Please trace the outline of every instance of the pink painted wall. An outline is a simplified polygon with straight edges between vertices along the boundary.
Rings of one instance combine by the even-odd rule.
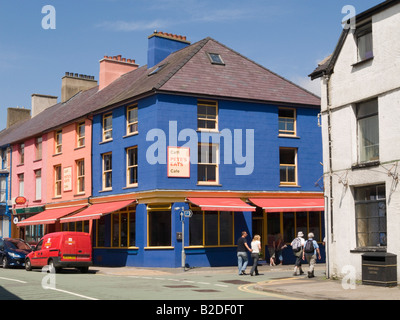
[[[72,124],[62,127],[62,152],[59,154],[55,154],[55,131],[47,133],[47,158],[46,169],[47,173],[46,182],[47,187],[46,192],[47,203],[52,203],[77,200],[86,198],[91,196],[91,161],[92,123],[90,119],[84,119]],[[84,193],[78,193],[77,184],[77,160],[79,160],[84,158],[85,176],[85,189]],[[61,196],[55,197],[55,179],[54,166],[61,165],[62,180],[61,187]],[[77,147],[77,124],[84,121],[85,123],[85,145],[82,147]],[[72,176],[70,182],[71,187],[69,190],[67,178],[64,170],[70,168]]]
[[[12,165],[11,194],[12,200],[19,195],[19,175],[24,173],[24,192],[23,196],[27,199],[27,203],[24,205],[14,205],[15,208],[33,207],[45,205],[46,201],[46,183],[45,185],[47,171],[46,170],[47,154],[46,145],[46,135],[42,135],[42,159],[36,160],[36,153],[35,138],[32,138],[25,141],[24,163],[20,165],[19,147],[20,143],[12,145]],[[35,171],[41,169],[41,199],[36,200],[36,180]]]

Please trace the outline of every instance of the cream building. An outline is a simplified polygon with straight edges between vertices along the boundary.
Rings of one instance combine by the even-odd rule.
[[[318,66],[310,76],[313,79],[320,78],[322,91],[321,112],[321,120],[323,140],[324,177],[326,206],[325,215],[326,227],[327,275],[343,277],[354,271],[358,280],[362,278],[362,254],[369,252],[385,252],[400,255],[400,187],[399,183],[400,159],[400,2],[388,0],[356,16],[355,25],[346,24],[334,52]],[[397,278],[400,279],[400,268],[397,268]]]

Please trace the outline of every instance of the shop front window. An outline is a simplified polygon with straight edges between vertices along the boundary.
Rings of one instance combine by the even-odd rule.
[[[154,246],[171,246],[171,211],[151,211],[148,215],[149,241],[148,245],[151,247]]]

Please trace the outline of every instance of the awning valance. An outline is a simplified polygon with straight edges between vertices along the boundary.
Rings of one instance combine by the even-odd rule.
[[[251,198],[250,201],[256,205],[262,208],[267,212],[290,212],[313,211],[324,211],[324,198],[262,198]]]
[[[74,212],[82,209],[86,207],[86,205],[82,205],[80,206],[75,206],[59,208],[52,209],[48,209],[33,216],[17,223],[17,226],[21,226],[19,227],[31,225],[52,224],[55,223],[58,219]]]
[[[60,219],[60,223],[66,223],[79,221],[92,220],[100,219],[104,215],[117,211],[131,204],[137,200],[126,200],[124,201],[119,201],[103,203],[94,204],[82,211],[74,215]]]
[[[245,211],[255,211],[256,208],[251,206],[247,204],[239,198],[188,198],[189,201],[198,206],[203,210],[208,211],[236,211],[240,212]]]

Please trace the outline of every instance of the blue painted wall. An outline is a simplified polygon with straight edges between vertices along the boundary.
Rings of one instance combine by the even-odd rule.
[[[102,161],[101,154],[109,152],[113,153],[113,189],[109,192],[101,192],[101,174],[93,174],[93,195],[98,196],[156,189],[205,190],[303,191],[320,192],[320,188],[314,185],[322,175],[322,145],[320,129],[317,124],[318,109],[304,108],[297,108],[297,138],[290,138],[278,137],[278,106],[225,101],[218,101],[219,111],[219,130],[227,129],[234,135],[234,129],[242,129],[242,152],[246,154],[245,138],[247,129],[254,129],[254,169],[250,175],[236,175],[235,170],[244,166],[237,163],[234,156],[234,146],[232,150],[232,164],[225,164],[224,152],[225,140],[221,134],[215,133],[209,134],[220,140],[220,155],[219,180],[220,186],[197,186],[197,164],[191,164],[191,178],[168,178],[167,173],[166,156],[163,164],[150,165],[146,158],[146,152],[159,140],[146,141],[146,136],[150,130],[157,128],[164,132],[167,146],[170,138],[170,124],[176,123],[176,130],[171,131],[172,138],[175,134],[184,133],[184,128],[197,133],[197,140],[201,141],[201,134],[197,130],[197,98],[167,95],[156,95],[138,102],[139,134],[132,136],[126,137],[126,106],[120,107],[113,110],[113,142],[101,143],[102,131],[102,115],[96,115],[93,120],[93,172],[102,173]],[[292,147],[298,149],[297,159],[298,163],[298,187],[279,187],[279,147]],[[126,161],[125,148],[138,145],[138,188],[126,188]],[[197,143],[194,143],[190,153],[197,155]],[[178,146],[183,146],[189,139],[182,141],[177,141]]]
[[[278,137],[278,105],[270,105],[218,100],[218,125],[220,133],[213,133],[209,135],[220,140],[219,186],[197,186],[197,164],[191,164],[191,178],[168,178],[167,171],[166,156],[162,157],[163,163],[153,165],[148,162],[146,154],[159,138],[166,140],[165,152],[171,138],[171,146],[182,146],[189,142],[189,138],[178,139],[179,133],[183,134],[185,129],[193,135],[193,147],[191,154],[197,154],[197,141],[201,141],[201,133],[197,131],[197,98],[159,94],[138,101],[138,135],[126,136],[126,105],[113,109],[113,138],[111,142],[102,143],[102,114],[95,115],[93,119],[93,196],[97,197],[151,190],[214,190],[221,191],[228,190],[259,191],[300,191],[321,192],[320,188],[314,184],[322,176],[322,145],[320,129],[317,124],[318,108],[297,108],[297,138],[288,138]],[[146,204],[138,204],[136,211],[136,245],[139,249],[118,249],[100,248],[94,250],[94,262],[104,265],[127,265],[143,267],[181,267],[182,240],[176,240],[176,232],[182,232],[181,222],[174,207],[189,204],[175,203],[171,211],[171,241],[173,249],[147,249],[147,215]],[[226,155],[224,153],[225,143],[231,142],[223,137],[224,128],[233,134],[235,129],[242,129],[242,152],[246,153],[245,138],[246,129],[254,129],[254,169],[250,175],[236,175],[235,170],[243,166],[236,163],[232,156],[232,164],[224,164]],[[237,263],[236,246],[215,248],[191,248],[186,250],[186,265],[189,267],[233,265]],[[298,187],[279,187],[279,147],[291,147],[298,148]],[[138,186],[134,188],[126,188],[126,148],[138,145]],[[113,152],[113,172],[112,191],[102,192],[102,153]],[[235,239],[239,238],[243,229],[252,235],[252,216],[250,212],[235,213]],[[151,139],[146,136],[154,129],[160,129],[158,133],[166,136]],[[185,245],[189,245],[189,221],[185,221]],[[289,248],[284,254],[286,262],[292,263]],[[110,233],[111,223],[108,219],[106,230]],[[109,233],[106,238],[111,239]]]

